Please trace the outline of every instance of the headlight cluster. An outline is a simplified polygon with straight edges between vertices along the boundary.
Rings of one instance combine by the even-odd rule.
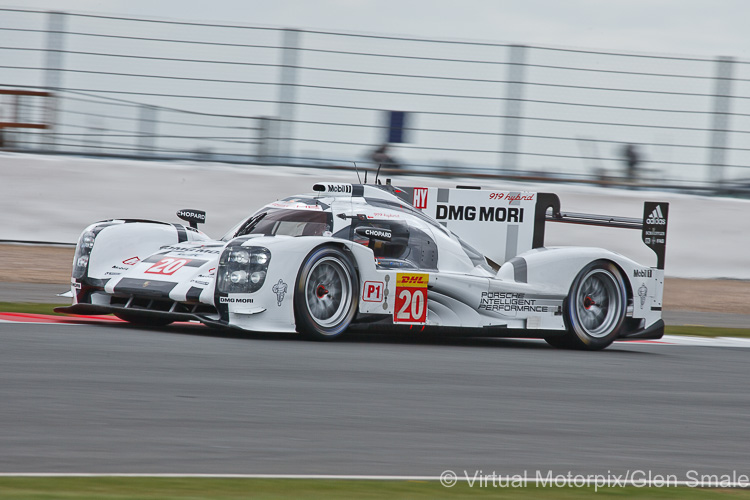
[[[270,251],[262,247],[242,247],[240,241],[236,244],[231,244],[226,247],[220,258],[219,267],[217,274],[217,291],[225,293],[251,293],[260,289],[265,281],[266,274],[271,257]]]
[[[72,277],[78,279],[84,277],[86,273],[91,253],[96,235],[93,231],[87,230],[81,236],[76,247],[74,259]]]

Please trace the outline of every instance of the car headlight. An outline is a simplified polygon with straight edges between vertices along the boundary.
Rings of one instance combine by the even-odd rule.
[[[270,251],[263,247],[242,247],[242,240],[228,244],[220,258],[217,274],[217,291],[224,293],[251,293],[260,289],[265,281],[266,274],[271,257]]]
[[[96,235],[93,231],[88,230],[83,232],[77,244],[74,259],[72,277],[76,279],[79,279],[85,276],[87,270],[91,252],[93,248]]]
[[[229,254],[228,258],[229,262],[232,262],[241,265],[245,265],[250,262],[250,258],[249,254],[246,250],[240,249],[232,249]]]
[[[237,285],[241,285],[247,283],[248,279],[248,273],[244,270],[239,270],[229,273],[229,281],[233,284]]]

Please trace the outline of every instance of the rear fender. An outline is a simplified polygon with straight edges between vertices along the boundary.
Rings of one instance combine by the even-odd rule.
[[[497,274],[497,278],[507,281],[544,285],[550,288],[550,290],[563,295],[567,294],[575,278],[581,269],[591,262],[602,259],[612,261],[626,273],[639,265],[636,263],[618,254],[601,248],[579,247],[567,247],[535,249],[521,254],[502,265]]]
[[[544,286],[551,292],[567,295],[575,278],[582,268],[594,261],[602,259],[613,262],[620,270],[633,303],[632,316],[636,318],[644,318],[646,327],[661,318],[664,270],[644,266],[624,256],[601,248],[580,247],[536,248],[524,253],[505,263],[497,273],[497,278],[509,281]]]

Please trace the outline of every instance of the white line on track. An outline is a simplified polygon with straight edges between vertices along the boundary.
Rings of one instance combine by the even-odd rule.
[[[750,339],[739,337],[717,337],[713,338],[709,337],[678,336],[674,335],[665,335],[661,340],[656,342],[662,342],[666,345],[698,346],[717,347],[731,347],[750,348]]]
[[[69,477],[92,478],[102,477],[145,478],[188,478],[253,479],[308,479],[353,480],[418,481],[438,481],[440,476],[411,476],[389,475],[336,475],[314,474],[203,474],[169,473],[158,474],[142,473],[60,473],[49,472],[51,473],[0,473],[0,477]]]
[[[472,486],[476,483],[481,489],[482,484],[479,478],[464,470],[462,474],[456,474],[452,471],[444,471],[442,476],[375,475],[301,474],[203,474],[169,473],[154,474],[148,473],[43,473],[0,473],[0,477],[53,478],[158,478],[215,479],[267,479],[290,480],[332,480],[355,481],[414,481],[443,482],[449,478],[449,484],[442,485],[450,487],[459,482],[464,482]],[[561,475],[550,477],[532,477],[520,475],[495,476],[495,480],[514,481],[519,484],[546,487],[611,487],[633,486],[638,487],[656,487],[749,488],[750,481],[745,481],[744,476],[737,481],[708,479],[700,484],[697,480],[678,480],[672,476],[656,479],[627,479],[620,476],[589,474],[583,474],[569,477]],[[446,477],[446,472],[451,475]]]

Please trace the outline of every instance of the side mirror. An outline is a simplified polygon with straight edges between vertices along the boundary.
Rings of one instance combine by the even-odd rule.
[[[389,229],[370,227],[360,226],[355,228],[355,233],[360,236],[373,240],[388,241],[392,241],[392,231]]]
[[[176,215],[181,219],[186,221],[190,223],[190,227],[197,229],[199,223],[205,223],[206,213],[203,211],[191,209],[184,209],[178,211]]]

